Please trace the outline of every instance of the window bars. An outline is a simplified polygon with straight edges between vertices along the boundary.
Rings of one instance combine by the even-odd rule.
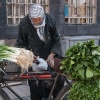
[[[49,12],[49,0],[6,0],[6,4],[7,14],[7,25],[10,26],[14,26],[18,25],[20,21],[24,16],[28,14],[28,11],[31,5],[31,4],[36,3],[38,3],[42,5],[45,11],[45,12]]]
[[[68,24],[95,24],[96,22],[96,14],[97,0],[65,0],[65,4],[66,2],[64,11],[65,13],[65,23]]]

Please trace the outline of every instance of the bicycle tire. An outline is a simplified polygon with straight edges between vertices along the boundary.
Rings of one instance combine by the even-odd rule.
[[[5,98],[1,93],[0,91],[0,100],[5,100]]]
[[[0,100],[5,100],[5,99],[0,93]]]
[[[6,92],[5,92],[3,88],[0,88],[0,95],[3,100],[10,100],[10,98]]]
[[[71,87],[69,85],[65,85],[60,91],[57,96],[55,100],[69,100],[67,98],[68,94],[68,90],[69,91]]]

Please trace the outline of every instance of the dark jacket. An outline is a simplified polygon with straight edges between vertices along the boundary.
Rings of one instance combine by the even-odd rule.
[[[60,50],[61,46],[60,41],[60,36],[57,28],[56,23],[52,15],[48,14],[46,14],[46,22],[44,34],[45,42],[41,41],[38,36],[36,30],[32,24],[28,16],[28,15],[24,17],[21,21],[19,25],[19,29],[18,38],[16,42],[16,46],[19,47],[25,48],[29,50],[32,50],[35,55],[39,55],[41,57],[45,59],[47,59],[47,57],[50,53],[51,52],[55,53],[56,55],[60,56]]]

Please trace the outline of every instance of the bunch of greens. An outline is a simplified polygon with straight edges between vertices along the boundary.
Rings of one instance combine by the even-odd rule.
[[[64,72],[70,74],[72,79],[79,80],[86,80],[96,77],[100,76],[100,46],[96,46],[98,45],[94,44],[94,40],[90,40],[86,42],[79,42],[70,48],[66,51],[66,60],[65,58],[62,62],[62,67],[61,65],[60,69],[64,69],[66,71]]]
[[[0,45],[0,60],[1,64],[4,60],[7,60],[18,64],[21,68],[26,69],[30,66],[32,66],[33,65],[34,55],[30,50],[27,50],[23,48],[9,47],[11,46]]]
[[[100,100],[100,89],[97,84],[98,83],[96,83],[93,81],[85,82],[81,81],[77,81],[79,82],[76,82],[73,86],[70,91],[70,93],[68,97],[68,100]]]
[[[73,46],[69,48],[66,52],[66,58],[61,62],[62,64],[63,65],[59,68],[64,70],[64,74],[65,73],[69,74],[71,79],[74,79],[75,83],[76,82],[73,86],[70,91],[69,98],[68,100],[98,100],[98,98],[100,99],[100,46],[99,46],[95,44],[94,45],[94,40],[90,40],[86,42],[79,42]],[[89,99],[91,96],[92,93],[93,98],[95,97],[96,99]],[[99,96],[97,96],[98,94]],[[89,92],[86,92],[87,91]]]
[[[20,50],[17,48],[3,45],[0,45],[0,61],[3,61],[4,59],[12,61],[17,62],[16,57],[20,54]]]

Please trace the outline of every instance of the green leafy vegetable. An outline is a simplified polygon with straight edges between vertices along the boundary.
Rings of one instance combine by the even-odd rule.
[[[75,83],[72,87],[69,94],[68,99],[69,100],[100,100],[100,46],[99,46],[95,44],[94,45],[94,40],[90,40],[86,42],[79,42],[73,46],[69,48],[66,52],[66,58],[61,62],[62,64],[61,69],[64,69],[64,73],[66,73],[70,75],[70,78],[74,80],[75,82]]]
[[[28,69],[26,68],[33,65],[33,61],[34,57],[33,58],[34,54],[29,50],[27,50],[23,48],[9,47],[11,46],[0,45],[0,59],[1,65],[3,61],[6,60],[11,61],[18,64],[19,66],[25,69]]]
[[[90,40],[86,42],[79,42],[73,46],[69,48],[66,52],[66,57],[62,62],[62,64],[61,69],[65,69],[65,72],[63,73],[66,73],[70,74],[72,79],[79,80],[79,79],[82,80],[87,80],[98,76],[99,75],[100,75],[100,74],[96,74],[98,75],[94,74],[94,70],[96,73],[97,71],[100,72],[100,46],[99,46],[95,44],[94,45],[94,40]]]
[[[68,95],[68,100],[100,100],[100,89],[97,84],[96,82],[92,81],[85,82],[81,81],[77,81],[79,82],[76,82],[70,90],[69,97]]]

